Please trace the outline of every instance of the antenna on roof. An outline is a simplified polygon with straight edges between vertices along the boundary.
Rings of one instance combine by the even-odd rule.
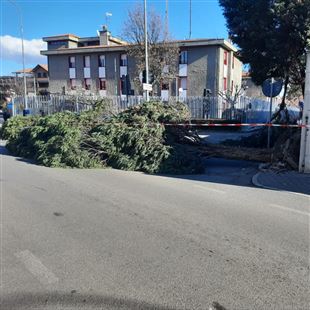
[[[112,13],[108,12],[106,12],[105,14],[106,20],[106,24],[108,29],[109,18],[112,17]]]

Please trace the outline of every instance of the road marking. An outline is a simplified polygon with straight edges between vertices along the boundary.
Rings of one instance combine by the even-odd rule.
[[[14,254],[23,264],[24,264],[28,271],[34,275],[42,284],[46,285],[53,284],[57,282],[58,282],[58,278],[46,267],[44,265],[41,261],[28,250],[25,250]]]
[[[226,194],[226,192],[222,190],[211,188],[206,186],[198,185],[194,185],[194,187],[205,190],[210,191],[211,191],[222,194]]]
[[[293,209],[286,207],[276,204],[271,204],[273,203],[269,204],[270,206],[280,209],[292,212],[303,215],[310,216],[310,213],[294,209]]]

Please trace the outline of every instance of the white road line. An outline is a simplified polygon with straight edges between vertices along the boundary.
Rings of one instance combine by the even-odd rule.
[[[222,194],[226,194],[226,192],[222,190],[211,188],[207,186],[195,185],[193,186],[196,188],[202,189],[204,190],[211,191]]]
[[[23,264],[24,264],[28,271],[34,275],[41,283],[42,284],[47,285],[56,283],[59,279],[46,267],[45,267],[41,261],[28,250],[25,250],[14,254]]]
[[[299,214],[303,215],[310,216],[310,213],[294,209],[293,209],[279,205],[275,204],[270,203],[272,204],[270,204],[268,205],[279,209],[280,209],[288,211]]]

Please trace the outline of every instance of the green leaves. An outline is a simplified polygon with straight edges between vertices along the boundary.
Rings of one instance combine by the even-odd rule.
[[[310,0],[302,0],[298,1],[286,0],[259,0],[255,1],[243,0],[219,0],[221,6],[222,6],[228,29],[232,40],[240,49],[241,60],[245,63],[250,65],[251,76],[256,83],[261,85],[266,78],[272,77],[285,79],[289,75],[291,84],[299,85],[300,89],[304,88],[305,76],[305,63],[304,59],[307,46],[309,49],[310,29]]]
[[[165,105],[159,102],[152,102],[133,107],[115,116],[110,116],[107,120],[103,119],[102,114],[106,115],[105,111],[101,109],[89,111],[78,114],[67,112],[54,114],[49,116],[32,118],[22,117],[15,117],[8,120],[4,125],[3,135],[7,140],[7,147],[15,155],[34,159],[40,164],[51,167],[57,167],[92,168],[108,166],[118,169],[140,171],[148,173],[192,173],[200,171],[201,161],[195,154],[189,153],[185,147],[178,143],[170,128],[166,129],[163,123],[173,123],[184,122],[189,119],[189,112],[186,106],[180,103],[172,105]]]

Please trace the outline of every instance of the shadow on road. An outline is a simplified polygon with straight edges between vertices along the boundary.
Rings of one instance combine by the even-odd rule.
[[[205,173],[201,174],[189,175],[162,175],[162,176],[170,178],[184,179],[197,181],[202,182],[218,183],[223,184],[240,186],[251,187],[255,187],[252,183],[252,178],[258,171],[258,167],[259,163],[257,162],[241,160],[235,160],[213,157],[215,158],[210,158],[204,160],[206,169]]]
[[[57,308],[62,306],[71,307],[90,309],[94,308],[107,309],[124,309],[135,310],[139,309],[148,310],[177,310],[177,309],[156,304],[152,304],[147,302],[128,298],[120,298],[112,296],[80,294],[73,291],[69,294],[55,292],[51,293],[28,293],[14,294],[2,297],[0,305],[2,309],[26,309],[31,308],[42,309],[46,307],[53,307],[58,306]]]
[[[6,148],[5,146],[1,145],[0,146],[0,155],[3,155],[13,157],[16,159],[14,160],[20,161],[25,163],[30,164],[36,165],[36,162],[33,160],[20,157],[17,157],[11,154],[10,153]]]
[[[257,187],[252,183],[253,176],[259,172],[258,166],[258,162],[242,160],[236,160],[212,157],[214,158],[208,158],[204,160],[206,169],[205,168],[205,173],[197,175],[154,175],[154,177],[159,176],[169,178],[191,180],[195,181],[230,185],[248,187]],[[304,184],[302,183],[302,186],[298,186],[297,182],[282,177],[282,183],[284,184],[277,183],[277,178],[269,177],[269,184],[266,185],[271,191],[287,191],[309,195],[310,193],[310,185],[308,189],[306,183],[310,182],[310,178],[303,177],[303,181],[298,182],[307,182]],[[34,160],[12,156],[4,146],[0,144],[0,154],[3,155],[13,157],[14,159],[28,164],[37,165]],[[103,171],[101,168],[98,172]]]

